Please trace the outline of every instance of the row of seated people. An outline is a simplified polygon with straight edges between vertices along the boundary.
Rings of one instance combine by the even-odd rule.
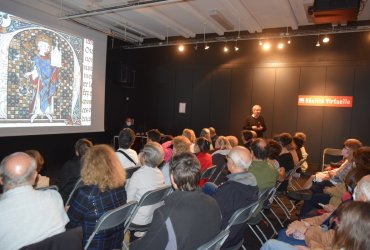
[[[124,176],[125,172],[122,167],[116,156],[118,153],[112,155],[112,149],[108,146],[100,145],[94,146],[88,141],[84,139],[76,142],[76,151],[77,159],[83,155],[81,172],[80,173],[85,186],[79,189],[73,197],[69,207],[67,209],[70,221],[67,226],[67,229],[78,225],[82,225],[84,229],[84,240],[86,240],[93,229],[98,218],[106,211],[123,204],[128,200],[138,200],[143,193],[164,184],[164,177],[157,167],[162,161],[164,157],[164,152],[163,147],[156,143],[150,142],[144,147],[143,151],[139,156],[138,162],[142,166],[138,172],[133,175],[130,182],[127,182],[126,187],[122,186],[125,181]],[[278,177],[278,171],[270,166],[267,162],[267,145],[264,139],[256,139],[251,145],[254,160],[249,164],[242,164],[239,168],[246,172],[250,164],[252,174],[258,181],[258,188],[262,189],[274,186]],[[135,219],[133,223],[144,224],[150,222],[155,207],[145,209],[140,216],[140,211]],[[102,240],[102,246],[99,245],[99,240],[96,241],[98,245],[97,249],[108,249],[121,241],[120,236],[115,240],[109,240],[110,245],[105,246],[106,242]],[[243,148],[235,147],[235,154],[237,158],[244,154],[250,154],[249,151]],[[173,155],[170,162],[172,164],[174,157],[187,152],[176,152],[175,139],[173,140]],[[229,167],[230,162],[234,162],[232,156],[232,149],[226,156],[228,169],[232,172]],[[25,155],[19,153],[9,157],[11,159],[26,158]],[[4,159],[2,166],[4,176],[8,158]],[[184,144],[189,145],[185,139],[181,137],[178,140]],[[31,178],[26,178],[28,183],[35,181]],[[5,190],[11,189],[4,184]],[[198,151],[199,146],[193,147]],[[222,215],[226,212],[221,209]],[[220,205],[225,202],[219,202]],[[198,158],[197,162],[201,162]],[[79,163],[78,159],[75,163]],[[21,186],[25,186],[24,182]],[[42,212],[39,214],[46,214]],[[23,167],[29,167],[29,165]]]

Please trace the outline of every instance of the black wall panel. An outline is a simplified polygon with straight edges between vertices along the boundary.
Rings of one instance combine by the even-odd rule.
[[[258,104],[262,106],[262,114],[265,120],[267,130],[264,134],[265,137],[271,137],[273,133],[270,126],[271,126],[273,118],[274,95],[275,79],[275,68],[255,68],[253,77],[252,96],[252,105],[250,109],[253,105]]]
[[[230,97],[231,75],[231,69],[224,69],[222,68],[215,71],[212,76],[213,80],[212,85],[210,92],[211,92],[210,109],[210,120],[209,125],[217,128],[218,134],[227,134],[230,130],[228,121],[230,120]]]
[[[298,110],[297,103],[297,98],[299,90],[300,67],[293,67],[291,68],[280,68],[276,69],[276,77],[274,98],[273,105],[273,117],[272,124],[270,124],[271,130],[275,133],[287,132],[292,133],[296,132],[297,122],[297,114]]]
[[[240,131],[244,124],[246,116],[250,115],[251,111],[252,99],[252,88],[253,74],[253,70],[246,68],[237,68],[232,71],[232,82],[230,88],[230,120],[226,121],[230,124],[230,130],[228,134],[232,134],[236,136],[240,139]]]

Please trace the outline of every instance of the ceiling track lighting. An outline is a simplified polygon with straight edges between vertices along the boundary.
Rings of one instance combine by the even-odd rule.
[[[319,34],[318,36],[317,41],[315,46],[318,47],[322,46],[321,45],[320,43]]]
[[[223,50],[226,54],[229,50],[229,49],[226,43],[225,44],[223,48]]]
[[[204,28],[203,41],[205,44],[204,49],[207,50],[210,48],[210,47],[206,41],[205,37],[206,35],[206,23],[204,23]]]
[[[331,40],[330,39],[326,34],[322,41],[323,43],[327,43]]]

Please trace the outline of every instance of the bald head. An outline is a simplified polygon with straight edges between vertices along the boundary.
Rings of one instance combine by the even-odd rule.
[[[234,164],[234,167],[241,170],[246,171],[248,170],[250,165],[251,165],[252,160],[252,156],[249,150],[244,147],[240,146],[236,146],[231,149],[229,153],[229,156]]]
[[[0,174],[4,187],[5,191],[19,186],[29,185],[33,185],[36,175],[36,162],[32,157],[25,153],[21,152],[17,152],[5,157],[1,163],[0,168]]]

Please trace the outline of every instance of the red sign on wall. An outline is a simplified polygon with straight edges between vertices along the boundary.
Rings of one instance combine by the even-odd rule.
[[[299,95],[298,98],[298,106],[316,106],[337,107],[352,107],[353,103],[353,96],[323,96],[303,95]]]

